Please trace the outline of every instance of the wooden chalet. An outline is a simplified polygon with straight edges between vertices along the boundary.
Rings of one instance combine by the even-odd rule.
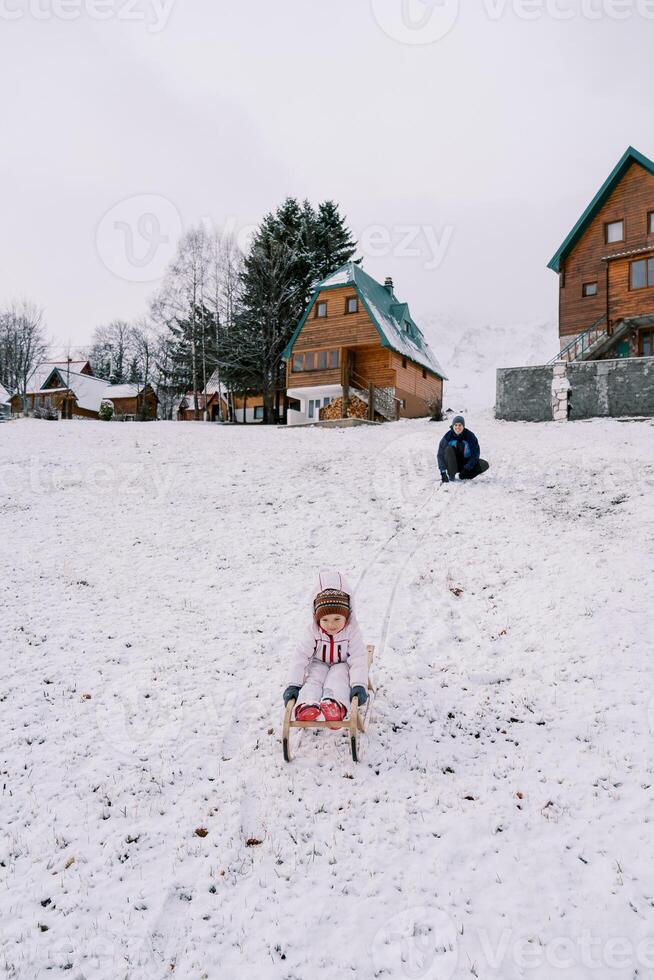
[[[11,415],[11,397],[9,392],[0,382],[0,419],[5,419]]]
[[[654,355],[654,163],[630,146],[590,203],[547,266],[559,275],[559,328],[561,351],[557,359],[572,361]]]
[[[205,410],[207,422],[226,421],[228,417],[228,406],[225,395],[217,391],[207,392],[206,397],[204,392],[197,392],[197,400],[200,420],[205,420]],[[195,397],[193,391],[189,391],[180,399],[176,412],[176,420],[181,421],[195,421]]]
[[[60,362],[44,362],[37,367],[28,380],[26,399],[28,413],[48,418],[59,419],[87,418],[98,419],[102,401],[112,402],[116,419],[156,419],[158,399],[152,387],[133,384],[112,385],[105,380],[95,377],[88,361],[64,361]],[[25,409],[22,396],[16,392],[11,399],[12,413],[21,414]]]
[[[263,395],[259,393],[246,395],[227,391],[222,384],[217,369],[207,383],[206,400],[204,391],[197,393],[200,420],[205,420],[205,407],[207,421],[222,422],[254,423],[263,421]],[[177,421],[195,421],[195,399],[193,391],[189,391],[179,401],[174,414]]]
[[[353,262],[348,262],[316,286],[307,309],[284,352],[287,366],[288,423],[292,424],[344,417],[357,417],[380,421],[419,417],[435,413],[440,417],[445,376],[405,303],[397,300],[390,277],[383,286]]]

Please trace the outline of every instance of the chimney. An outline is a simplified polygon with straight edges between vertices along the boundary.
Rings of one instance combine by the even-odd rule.
[[[392,294],[393,292],[393,279],[390,277],[386,277],[384,285],[388,292]]]

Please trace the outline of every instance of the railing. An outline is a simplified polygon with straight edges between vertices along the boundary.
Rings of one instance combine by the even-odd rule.
[[[401,400],[395,397],[393,387],[378,387],[369,382],[355,372],[349,371],[349,388],[354,391],[364,402],[370,406],[370,397],[372,393],[372,415],[377,413],[390,421],[398,420],[401,404]]]
[[[603,315],[596,321],[588,329],[577,336],[569,343],[553,358],[547,364],[553,364],[558,361],[565,361],[569,362],[583,359],[584,355],[591,349],[600,338],[608,336],[608,331],[599,326],[606,321],[606,315]]]

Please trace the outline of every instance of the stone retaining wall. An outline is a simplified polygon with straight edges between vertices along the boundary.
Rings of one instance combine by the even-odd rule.
[[[496,418],[511,421],[561,421],[602,417],[654,416],[654,358],[639,357],[582,362],[558,362],[553,365],[499,369],[497,375]]]

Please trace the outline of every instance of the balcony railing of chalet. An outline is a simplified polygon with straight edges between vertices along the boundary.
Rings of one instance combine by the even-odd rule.
[[[574,361],[584,360],[587,355],[597,342],[608,337],[608,330],[601,326],[606,320],[606,315],[603,315],[596,321],[585,331],[580,334],[569,343],[553,358],[547,364],[553,364],[558,361],[565,361],[569,362]]]
[[[374,385],[351,370],[349,374],[349,387],[350,393],[354,393],[372,409],[370,413],[374,419],[375,412],[390,421],[396,421],[399,417],[401,400],[395,397],[395,389],[391,387],[380,387]],[[369,404],[372,395],[372,406]]]

